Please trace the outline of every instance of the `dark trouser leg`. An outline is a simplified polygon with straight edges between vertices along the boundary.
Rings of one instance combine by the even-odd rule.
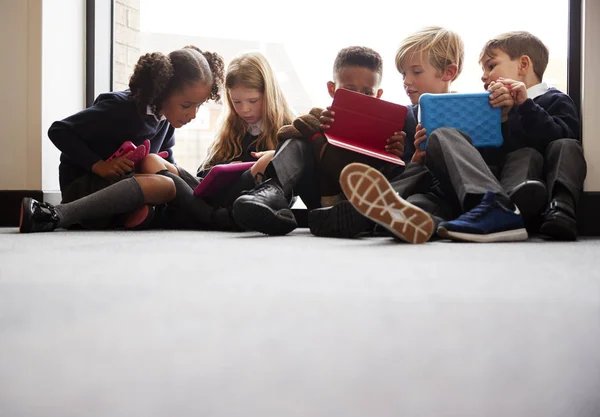
[[[402,198],[406,199],[410,196],[417,193],[427,193],[433,186],[435,181],[432,174],[424,164],[418,163],[409,163],[404,172],[398,177],[392,180],[390,183],[392,187]]]
[[[562,139],[551,142],[547,147],[545,156],[546,168],[546,175],[550,197],[550,205],[544,214],[540,228],[540,233],[553,238],[563,240],[573,240],[577,239],[576,207],[587,171],[587,167],[580,142],[573,139]]]
[[[551,199],[556,197],[557,192],[561,187],[568,192],[573,200],[575,206],[579,199],[587,172],[587,167],[581,144],[578,140],[572,139],[560,139],[550,143],[547,148],[545,153],[546,171],[546,178],[549,194]]]
[[[542,154],[534,148],[523,148],[509,153],[505,157],[500,176],[500,182],[504,190],[510,194],[517,186],[528,180],[543,180],[543,168],[544,162]]]
[[[547,191],[546,186],[542,179],[543,177],[544,162],[542,154],[534,148],[523,148],[509,153],[505,157],[499,177],[502,187],[506,190],[512,201],[520,209],[522,216],[526,219],[532,219],[538,216],[547,203]]]
[[[392,188],[404,199],[429,213],[434,221],[434,230],[436,230],[440,222],[454,219],[460,215],[461,211],[460,207],[454,207],[446,201],[444,196],[439,188],[438,182],[426,166],[419,163],[412,163],[407,166],[405,171],[395,180],[391,182]]]
[[[548,146],[545,153],[546,175],[550,197],[550,204],[548,209],[544,214],[540,230],[542,234],[561,240],[573,240],[577,238],[576,208],[583,186],[584,181],[587,171],[587,167],[580,142],[574,139],[562,139],[551,142]]]
[[[444,221],[448,221],[456,218],[456,214],[450,205],[433,193],[418,193],[409,196],[406,200],[412,204],[426,211],[432,218],[434,222],[434,231],[436,230],[440,222]]]
[[[369,166],[381,171],[386,164],[384,161],[329,144],[327,144],[322,154],[319,165],[322,176],[321,180],[325,186],[322,190],[321,195],[333,195],[341,193],[341,189],[339,185],[340,176],[343,169],[348,165],[352,163],[361,163]]]
[[[307,207],[311,209],[320,207],[320,198],[317,185],[316,166],[315,158],[310,144],[300,139],[292,138],[283,142],[277,151],[274,157],[265,170],[265,174],[266,178],[276,178],[283,190],[286,198],[290,199],[293,193],[299,195]]]
[[[510,200],[501,185],[483,159],[481,155],[472,145],[469,136],[453,128],[439,128],[429,135],[426,150],[426,165],[438,180],[443,191],[447,198],[454,200],[453,203],[458,203],[464,212],[468,211],[477,205],[488,190],[494,192],[501,203],[511,205]]]

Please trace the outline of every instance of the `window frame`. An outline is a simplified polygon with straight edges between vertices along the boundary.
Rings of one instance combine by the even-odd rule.
[[[113,77],[113,67],[114,17],[114,0],[86,0],[86,91],[85,96],[86,107],[91,106],[98,95],[103,92],[112,91]]]

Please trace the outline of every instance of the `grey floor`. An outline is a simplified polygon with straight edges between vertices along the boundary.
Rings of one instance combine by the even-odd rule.
[[[419,246],[400,244],[384,238],[356,240],[318,239],[301,229],[285,237],[199,232],[58,232],[22,236],[13,229],[0,229],[0,416],[113,417],[203,416],[402,417],[599,417],[600,408],[600,238],[590,238],[571,243],[533,241],[511,244],[465,244],[435,242]]]

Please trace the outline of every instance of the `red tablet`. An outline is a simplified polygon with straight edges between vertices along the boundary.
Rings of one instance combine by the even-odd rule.
[[[407,107],[344,89],[338,89],[335,93],[331,109],[335,112],[335,122],[324,133],[330,144],[400,165],[405,165],[401,158],[385,150],[387,139],[403,129],[408,111]]]
[[[235,182],[244,172],[252,167],[255,162],[245,162],[241,163],[236,163],[216,165],[210,169],[208,173],[195,189],[193,194],[199,197],[209,197],[222,188]]]

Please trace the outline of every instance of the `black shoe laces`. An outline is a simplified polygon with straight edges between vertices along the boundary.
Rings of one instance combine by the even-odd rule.
[[[281,189],[275,185],[269,182],[263,182],[256,187],[252,193],[252,194],[259,195],[267,195],[273,193],[279,194],[283,194]]]

